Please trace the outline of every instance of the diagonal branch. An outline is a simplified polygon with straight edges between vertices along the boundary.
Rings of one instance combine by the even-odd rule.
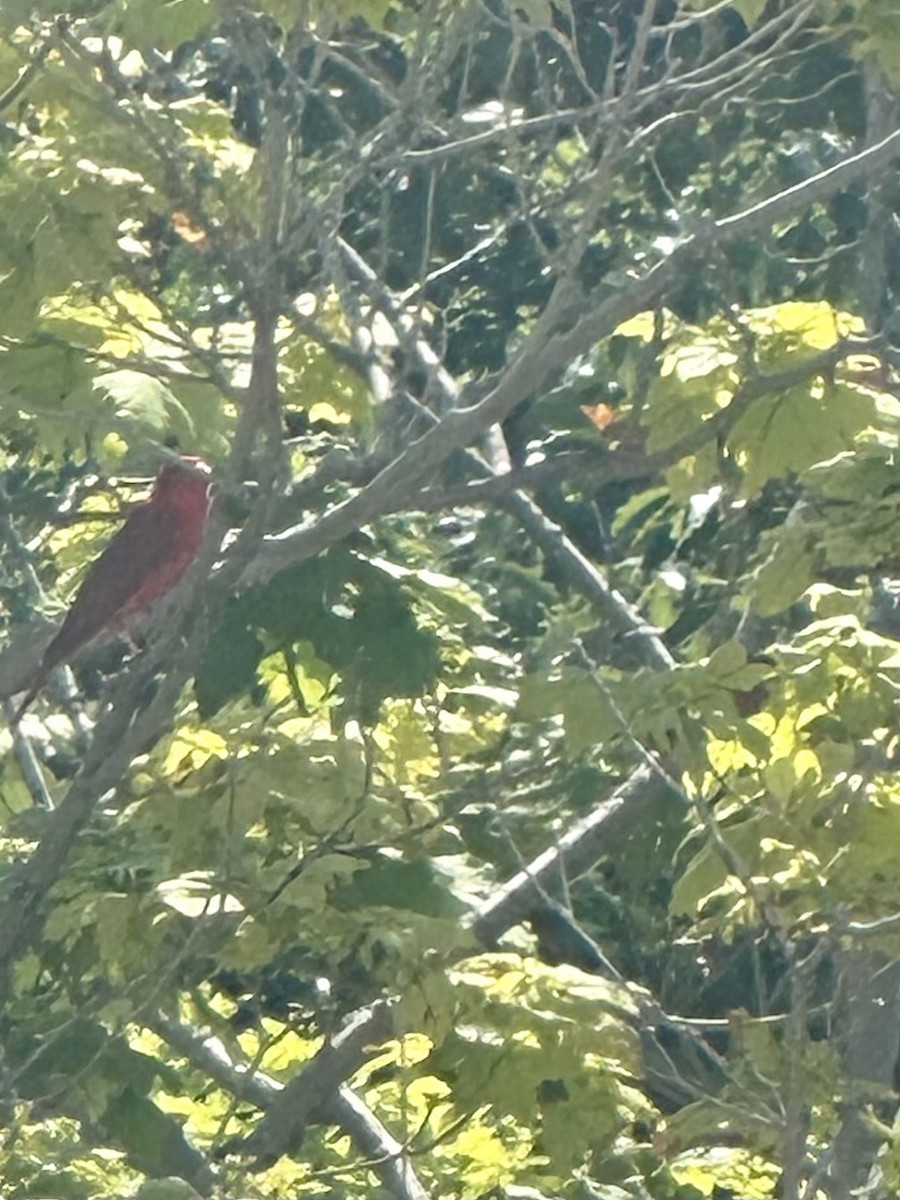
[[[461,401],[475,401],[447,413],[435,426],[411,444],[356,495],[329,510],[312,528],[293,528],[266,538],[261,552],[245,576],[245,582],[263,581],[287,566],[310,557],[384,513],[406,503],[454,452],[472,444],[493,425],[505,419],[519,404],[555,378],[563,368],[613,332],[620,324],[654,305],[688,270],[694,270],[716,248],[755,234],[817,202],[825,200],[851,182],[876,172],[900,155],[900,129],[874,145],[828,169],[741,212],[711,223],[690,237],[646,273],[591,309],[585,298],[570,288],[558,292],[505,370],[494,381],[485,395],[477,383],[463,391]],[[574,315],[586,308],[590,310],[583,316]]]
[[[566,878],[584,874],[608,849],[625,822],[629,826],[640,820],[641,814],[657,804],[661,796],[671,792],[673,802],[680,802],[667,783],[647,766],[641,766],[606,800],[580,821],[573,824],[557,843],[539,855],[501,887],[494,897],[480,908],[471,923],[471,928],[480,943],[489,947],[495,946],[505,932],[523,920],[532,905],[541,898],[539,889],[559,878],[561,868]]]
[[[58,18],[32,54],[29,60],[20,70],[15,80],[0,95],[0,114],[13,105],[26,90],[37,76],[43,64],[47,58],[59,34],[62,18]]]
[[[227,1144],[223,1153],[239,1153],[256,1157],[263,1166],[269,1165],[299,1143],[308,1124],[328,1121],[334,1099],[342,1085],[366,1060],[370,1051],[395,1035],[392,1006],[389,1002],[381,1001],[354,1013],[343,1029],[325,1045],[279,1094],[277,1105],[269,1105],[267,1113],[247,1138]]]
[[[550,521],[535,502],[520,490],[506,491],[503,498],[505,505],[545,554],[558,561],[569,583],[595,605],[621,635],[635,638],[647,661],[654,666],[669,670],[675,662],[662,641],[646,624],[621,593],[611,586],[601,571],[587,559],[562,530]],[[454,382],[425,338],[418,333],[411,318],[403,312],[385,287],[380,284],[375,273],[350,246],[342,242],[340,248],[356,279],[364,287],[376,306],[390,322],[398,342],[428,378],[440,411],[455,411],[459,405],[459,396]],[[480,454],[471,449],[466,452],[466,463],[473,474],[504,483],[507,477],[497,473]],[[438,420],[430,410],[418,404],[416,410],[434,425]],[[377,366],[378,377],[375,382],[380,385],[383,372]],[[415,506],[413,499],[406,507]]]
[[[485,949],[492,949],[507,930],[526,918],[547,885],[559,877],[583,874],[662,800],[681,801],[662,777],[642,765],[605,801],[575,826],[553,847],[541,853],[474,914],[467,927]],[[319,1051],[271,1103],[249,1137],[232,1142],[225,1151],[255,1156],[267,1165],[297,1146],[307,1124],[336,1122],[334,1099],[343,1083],[364,1064],[375,1048],[401,1032],[394,1024],[395,1001],[381,1001],[352,1015],[343,1031]],[[683,1077],[666,1046],[678,1039],[691,1047],[691,1057],[709,1088],[724,1077],[725,1069],[694,1027],[667,1015],[655,999],[643,990],[635,993],[647,1063],[648,1084],[676,1104],[704,1096],[703,1086]],[[660,1026],[666,1029],[665,1045],[654,1034]]]
[[[428,1200],[428,1196],[407,1158],[402,1146],[374,1115],[365,1103],[346,1084],[338,1083],[330,1098],[323,1101],[323,1107],[328,1123],[336,1124],[347,1133],[366,1160],[365,1166],[376,1174],[392,1196],[400,1200]],[[275,1111],[284,1104],[287,1088],[258,1071],[248,1071],[233,1062],[217,1038],[205,1038],[183,1022],[160,1014],[150,1022],[151,1027],[174,1050],[188,1059],[192,1066],[213,1080],[233,1096],[265,1112]],[[334,1040],[339,1043],[346,1031]]]

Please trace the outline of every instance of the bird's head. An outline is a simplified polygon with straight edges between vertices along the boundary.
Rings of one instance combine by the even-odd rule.
[[[196,502],[201,499],[208,500],[211,484],[211,468],[205,460],[197,456],[183,455],[167,459],[160,469],[154,486],[151,501]]]

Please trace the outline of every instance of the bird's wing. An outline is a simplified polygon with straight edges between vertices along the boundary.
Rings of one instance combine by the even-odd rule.
[[[178,525],[172,514],[159,505],[145,504],[135,509],[89,568],[59,631],[47,648],[42,661],[45,671],[63,662],[123,614],[132,600],[168,567],[177,551],[179,539]]]

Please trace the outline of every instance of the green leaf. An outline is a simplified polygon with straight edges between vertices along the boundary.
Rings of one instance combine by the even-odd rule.
[[[183,1179],[172,1177],[145,1180],[135,1194],[134,1200],[201,1200],[200,1194],[188,1183]]]
[[[640,423],[648,428],[647,452],[655,453],[668,449],[695,431],[701,421],[716,412],[715,396],[717,388],[723,387],[730,381],[729,369],[723,368],[699,379],[693,378],[682,381],[673,375],[659,380],[652,385]]]
[[[466,905],[455,896],[433,864],[423,859],[411,862],[379,858],[375,863],[356,873],[349,882],[340,884],[332,893],[331,903],[342,912],[363,908],[380,907],[402,909],[436,918],[461,917],[467,910]]]
[[[521,686],[517,714],[520,719],[534,721],[562,715],[569,752],[574,755],[602,744],[623,732],[623,725],[610,700],[592,676],[575,668],[565,668],[552,679],[535,675],[526,677]]]
[[[756,495],[767,481],[800,472],[853,446],[855,438],[874,419],[875,410],[872,398],[855,389],[832,384],[798,386],[778,395],[764,397],[754,402],[735,424],[728,439],[728,447],[744,471],[743,492],[749,496]]]
[[[750,593],[754,609],[762,616],[769,616],[782,611],[798,600],[812,583],[816,552],[810,532],[799,525],[785,527],[781,532],[773,551],[756,574],[751,585]]]
[[[165,1177],[174,1170],[179,1170],[189,1179],[199,1177],[204,1159],[187,1143],[179,1123],[174,1118],[165,1113],[147,1097],[137,1094],[127,1086],[110,1103],[103,1115],[103,1120],[113,1137],[125,1147],[133,1164],[150,1176]]]
[[[222,623],[208,647],[195,676],[195,692],[201,716],[206,719],[218,712],[227,702],[237,696],[252,690],[257,678],[257,670],[265,652],[260,638],[247,625],[238,606],[226,609]]]
[[[180,444],[189,446],[194,442],[195,434],[189,413],[164,383],[153,376],[131,369],[122,369],[97,376],[95,386],[108,400],[112,409],[111,426],[132,435],[136,432],[162,439],[168,435],[174,436]]]
[[[340,547],[321,558],[283,572],[263,587],[249,591],[229,605],[222,625],[211,641],[201,673],[205,712],[211,712],[246,681],[257,637],[277,648],[302,641],[312,644],[317,655],[341,674],[350,711],[372,721],[385,698],[416,698],[432,686],[440,665],[436,632],[420,627],[404,585],[376,566]],[[231,653],[233,640],[239,652],[240,670],[230,671],[224,662]]]
[[[727,679],[736,674],[745,666],[747,659],[746,651],[742,644],[734,639],[718,647],[709,658],[707,669],[712,676],[718,679]]]
[[[373,416],[373,403],[371,395],[359,375],[335,360],[329,351],[313,340],[295,335],[289,342],[279,359],[279,367],[284,378],[286,399],[289,405],[301,406],[309,412],[319,405],[327,405],[336,414],[352,419],[366,428],[371,427]]]

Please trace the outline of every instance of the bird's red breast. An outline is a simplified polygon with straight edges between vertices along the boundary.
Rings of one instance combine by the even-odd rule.
[[[142,570],[133,575],[134,587],[110,621],[118,628],[133,614],[141,612],[174,587],[185,573],[199,550],[205,531],[210,495],[209,468],[202,459],[184,456],[167,464],[161,470],[148,503],[135,511],[117,536],[125,534],[129,524],[134,521],[128,540],[129,545],[142,543],[144,548],[141,558]],[[112,541],[98,562],[102,561],[112,545]],[[149,511],[150,515],[134,520]]]
[[[160,470],[148,502],[136,507],[88,570],[61,627],[45,651],[25,701],[19,708],[20,715],[54,668],[71,657],[104,631],[121,630],[133,616],[145,610],[177,585],[198,552],[204,536],[209,508],[211,483],[209,466],[200,458],[185,456],[168,461]]]

